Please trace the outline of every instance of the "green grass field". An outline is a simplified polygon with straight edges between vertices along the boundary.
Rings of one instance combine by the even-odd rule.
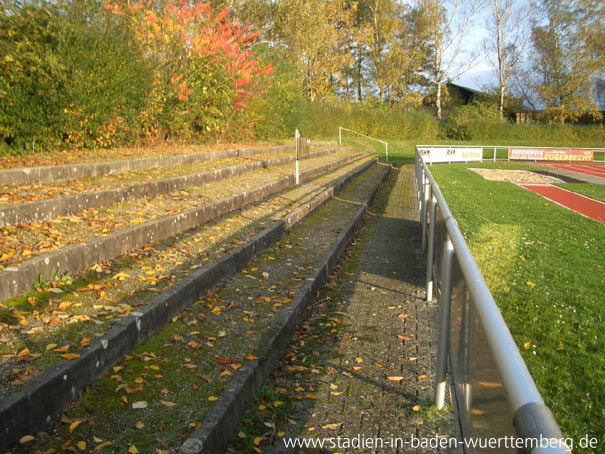
[[[552,410],[565,435],[577,439],[586,435],[598,438],[600,447],[592,452],[603,452],[605,440],[605,365],[603,326],[605,315],[603,301],[605,258],[605,227],[599,222],[591,220],[548,201],[537,195],[509,183],[488,181],[466,168],[478,165],[455,164],[451,165],[434,165],[430,167],[459,225],[546,403]],[[481,165],[503,168],[521,168],[527,164],[485,163]],[[582,191],[592,193],[595,198],[603,197],[603,189],[585,185]]]

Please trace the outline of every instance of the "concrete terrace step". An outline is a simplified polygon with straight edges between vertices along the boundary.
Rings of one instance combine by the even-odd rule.
[[[95,237],[89,240],[69,245],[55,251],[46,253],[25,261],[15,266],[10,266],[0,271],[0,280],[3,284],[0,288],[0,301],[17,296],[39,280],[40,275],[45,279],[50,279],[51,275],[74,274],[91,266],[118,256],[131,249],[164,239],[207,222],[210,220],[241,208],[245,205],[259,201],[294,184],[294,175],[287,175],[251,189],[225,197],[219,198],[207,205],[186,210],[173,215],[161,217],[130,227],[117,230],[105,236]],[[346,164],[365,155],[361,154],[351,155],[323,165],[305,170],[300,175],[303,181]]]
[[[202,266],[236,250],[240,246],[248,243],[256,234],[281,222],[289,228],[310,210],[314,209],[320,195],[327,197],[349,179],[363,171],[372,161],[371,157],[348,164],[300,185],[291,187],[260,202],[220,217],[215,220],[162,241],[131,251],[75,276],[77,283],[72,286],[59,285],[53,293],[44,293],[31,305],[22,298],[13,301],[19,303],[13,307],[0,305],[0,396],[11,392],[39,372],[62,359],[54,350],[46,350],[47,344],[70,345],[68,352],[73,353],[73,348],[80,344],[81,338],[92,338],[106,331],[135,308],[147,305],[156,293],[165,291]],[[35,368],[24,375],[11,372],[20,368],[21,363],[29,364],[33,359]],[[27,349],[34,356],[26,355],[22,359],[16,354]],[[40,295],[34,291],[26,295]]]
[[[237,248],[217,261],[205,266],[157,298],[153,303],[124,318],[102,338],[94,340],[81,350],[81,357],[69,362],[65,361],[48,371],[38,375],[17,392],[0,401],[0,419],[3,433],[11,438],[4,443],[14,442],[23,432],[32,433],[48,423],[47,417],[52,420],[57,405],[63,405],[76,395],[82,384],[98,376],[118,359],[186,306],[192,303],[219,279],[239,268],[284,234],[287,224],[292,225],[296,222],[286,218],[256,236],[252,242]],[[374,168],[353,185],[359,188],[351,193],[348,187],[341,195],[345,200],[334,201],[342,207],[340,212],[331,214],[335,225],[345,222],[344,210],[351,213],[358,211],[358,199],[377,186],[380,174],[385,175],[386,168]],[[345,179],[322,190],[307,203],[309,211],[323,202],[336,190],[341,189],[349,178],[368,167],[364,165],[356,168]],[[259,278],[243,279],[246,283],[257,282],[265,289],[262,279],[268,278],[266,285],[280,278],[280,271],[294,273],[295,280],[299,274],[298,267],[282,263],[277,266],[271,279],[264,274]],[[199,314],[195,319],[184,325],[190,327],[201,321],[205,325],[199,329],[209,336],[223,319],[211,320],[209,314]],[[260,334],[244,339],[234,332],[229,334],[217,333],[217,337],[245,343],[237,348],[239,354],[245,354],[244,350],[259,339]],[[170,336],[177,325],[181,326],[180,318],[189,315],[189,310],[173,320],[173,324],[149,340],[153,343],[156,336]],[[326,247],[336,235],[325,222],[316,222],[311,225],[322,229],[327,237],[323,239]],[[206,363],[222,369],[224,362],[213,361],[218,350],[208,349]],[[202,368],[202,364],[191,363],[185,370],[192,371],[197,368]],[[311,248],[306,260],[316,259],[315,249]],[[112,415],[107,421],[114,429],[118,427]],[[184,395],[183,404],[198,402]],[[180,373],[172,367],[166,367],[166,372]],[[214,310],[211,317],[220,316],[221,310]],[[164,366],[155,366],[151,370],[160,371]],[[243,299],[247,304],[251,304],[252,297]],[[223,308],[228,321],[228,309]],[[92,386],[91,391],[97,390],[99,386]],[[205,353],[196,348],[192,352]],[[118,418],[117,408],[112,410]],[[283,245],[277,249],[289,249]],[[200,345],[188,343],[189,347]],[[206,406],[209,400],[201,401]],[[89,446],[93,446],[95,441],[90,441]],[[233,348],[232,343],[224,347]],[[269,327],[263,323],[263,330]],[[224,328],[230,330],[229,323]],[[52,387],[52,392],[44,391]],[[169,402],[166,407],[173,407]],[[311,233],[306,231],[307,238]],[[221,374],[222,378],[229,374]],[[188,417],[185,413],[180,417]]]
[[[6,185],[42,183],[52,181],[65,180],[119,173],[129,171],[137,171],[157,167],[185,165],[206,160],[250,156],[271,151],[277,152],[295,149],[291,144],[283,146],[245,148],[229,150],[207,151],[201,153],[170,156],[163,156],[129,159],[101,162],[70,164],[66,165],[14,168],[0,170],[0,184]],[[334,145],[334,142],[315,142],[310,145],[316,147]]]
[[[234,176],[252,172],[259,169],[284,165],[295,161],[294,155],[284,157],[257,161],[226,167],[218,168],[206,172],[181,176],[114,188],[69,195],[56,198],[23,203],[0,206],[0,227],[10,224],[14,225],[20,223],[32,223],[80,212],[85,209],[96,208],[139,198],[150,197],[175,191],[184,186],[188,185],[197,186],[217,181]],[[310,158],[325,156],[337,152],[337,147],[310,153]]]

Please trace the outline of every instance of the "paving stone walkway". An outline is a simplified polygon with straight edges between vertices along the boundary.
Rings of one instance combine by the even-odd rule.
[[[358,452],[371,453],[444,452],[448,450],[422,449],[415,445],[422,437],[455,436],[453,417],[449,412],[437,413],[431,403],[433,391],[436,356],[438,307],[424,301],[425,256],[422,251],[418,204],[413,182],[413,168],[405,165],[391,176],[379,197],[373,213],[337,276],[333,276],[332,288],[318,300],[309,317],[293,341],[292,348],[275,373],[274,386],[288,385],[302,397],[295,398],[283,439],[293,437],[331,439],[332,447],[327,443],[323,449],[288,449],[280,439],[270,447],[261,446],[262,452],[341,453]]]

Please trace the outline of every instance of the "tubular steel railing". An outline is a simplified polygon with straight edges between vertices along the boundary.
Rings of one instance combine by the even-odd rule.
[[[493,452],[518,452],[559,454],[571,452],[566,445],[561,432],[552,414],[544,403],[477,265],[439,188],[422,157],[416,152],[415,171],[421,215],[423,248],[427,253],[426,299],[430,302],[437,291],[440,310],[438,352],[436,372],[435,403],[438,408],[444,407],[446,387],[446,373],[449,368],[453,403],[463,440],[482,439],[498,445]],[[486,452],[471,445],[463,445],[466,452]]]

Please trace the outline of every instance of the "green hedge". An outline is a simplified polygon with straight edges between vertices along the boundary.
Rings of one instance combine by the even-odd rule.
[[[97,3],[84,1],[71,4],[34,2],[20,7],[13,5],[11,9],[0,16],[0,54],[4,55],[0,68],[0,149],[3,153],[57,148],[64,146],[104,147],[135,140],[140,134],[137,116],[146,108],[152,67],[151,63],[143,58],[127,28],[122,26],[116,17],[102,8]]]
[[[440,136],[444,139],[482,141],[534,141],[560,143],[605,143],[605,130],[602,125],[554,124],[529,123],[515,124],[508,121],[499,119],[496,107],[480,103],[457,107],[441,124]]]

